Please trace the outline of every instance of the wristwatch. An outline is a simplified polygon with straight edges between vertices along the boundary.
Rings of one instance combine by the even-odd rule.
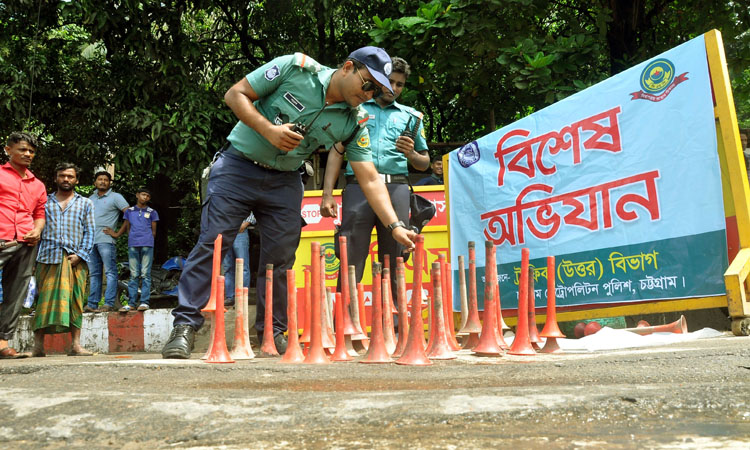
[[[387,227],[391,233],[397,228],[400,227],[406,228],[406,226],[404,222],[402,221],[397,221],[393,223],[392,223],[389,225]]]

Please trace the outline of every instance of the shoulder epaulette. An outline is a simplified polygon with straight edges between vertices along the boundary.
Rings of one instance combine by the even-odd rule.
[[[422,119],[424,114],[410,106],[404,105],[400,105],[404,111],[405,111],[411,114],[415,117],[419,119]]]
[[[364,127],[369,118],[369,114],[365,108],[361,105],[360,105],[355,109],[356,115],[356,120],[360,128]]]
[[[294,60],[293,64],[302,68],[307,71],[314,73],[320,72],[322,70],[322,66],[315,60],[309,56],[302,53],[298,52],[294,54]]]

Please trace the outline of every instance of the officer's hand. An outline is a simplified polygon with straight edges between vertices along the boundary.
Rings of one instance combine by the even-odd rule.
[[[410,137],[404,136],[399,136],[396,141],[396,149],[405,155],[408,155],[414,151],[414,141]]]
[[[292,131],[293,124],[289,123],[281,125],[273,125],[265,137],[273,146],[283,151],[288,152],[293,150],[300,144],[304,137],[296,132]]]
[[[417,234],[413,231],[403,227],[396,227],[392,232],[392,237],[398,242],[404,246],[406,251],[413,252],[415,248],[414,240],[416,239]]]
[[[324,193],[321,201],[320,208],[320,212],[323,217],[337,218],[337,205],[331,194]]]

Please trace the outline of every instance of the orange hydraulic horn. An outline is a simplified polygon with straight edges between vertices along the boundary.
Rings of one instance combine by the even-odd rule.
[[[321,281],[320,274],[321,270],[320,261],[320,243],[316,241],[311,243],[311,293],[311,320],[310,343],[308,351],[304,361],[305,364],[325,364],[330,363],[322,344],[321,315],[321,292],[320,285]]]
[[[518,299],[518,307],[516,333],[514,340],[507,354],[516,355],[535,355],[536,353],[531,345],[529,335],[528,312],[528,287],[529,252],[528,248],[522,248],[522,255]]]
[[[465,260],[464,255],[459,255],[458,258],[459,286],[459,292],[461,303],[461,314],[460,329],[463,330],[468,320],[468,305],[465,270]],[[457,335],[462,335],[460,330]]]
[[[263,341],[260,350],[260,356],[263,357],[280,356],[274,341],[273,324],[273,264],[266,264],[266,271],[264,317],[264,326]]]
[[[326,274],[325,256],[321,254],[320,261],[321,272],[320,276],[321,298],[322,332],[322,340],[323,346],[328,354],[330,355],[335,347],[335,341],[333,333],[333,321],[332,308],[333,296],[330,288],[325,286],[325,272]]]
[[[565,338],[565,335],[560,331],[556,317],[555,265],[555,256],[547,256],[547,309],[546,322],[540,336],[546,338],[545,346],[540,351],[544,353],[559,353],[561,350],[557,342],[557,338]]]
[[[351,340],[351,346],[354,351],[358,353],[364,352],[368,348],[369,340],[366,334],[363,333],[360,317],[359,299],[358,288],[356,280],[356,271],[355,266],[351,265],[348,267],[349,289],[349,294],[350,302],[348,306],[351,311],[352,324],[357,332],[346,338]]]
[[[215,303],[216,307],[214,323],[215,321],[213,344],[206,360],[207,363],[235,363],[229,354],[226,343],[224,320],[224,277],[220,275],[217,279],[218,294]]]
[[[381,282],[381,264],[378,262],[372,262],[373,278],[373,309],[371,322],[372,326],[371,340],[366,357],[358,362],[362,363],[388,363],[392,361],[386,349],[383,332],[382,301]]]
[[[288,302],[287,306],[288,326],[288,342],[287,349],[282,357],[280,362],[285,363],[300,363],[305,359],[299,344],[297,318],[297,305],[296,272],[292,269],[286,270],[287,278],[287,296]]]
[[[474,354],[481,356],[500,356],[504,353],[500,345],[499,347],[496,329],[496,308],[494,305],[494,291],[496,284],[493,275],[494,272],[493,252],[494,245],[489,241],[485,241],[485,277],[484,300],[484,308],[482,328],[479,341],[473,349]]]
[[[213,348],[213,340],[216,333],[215,330],[215,320],[211,315],[216,311],[216,298],[218,291],[218,287],[217,280],[220,275],[221,261],[222,234],[218,234],[214,242],[214,246],[212,266],[211,284],[210,295],[207,305],[201,311],[209,313],[207,318],[210,322],[209,343],[207,352],[202,357],[203,360],[207,359]]]
[[[304,270],[304,288],[305,293],[304,304],[304,316],[303,333],[299,340],[299,342],[309,347],[311,322],[311,291],[312,287],[311,282],[310,269],[306,267]]]
[[[439,261],[441,265],[440,269],[441,275],[441,289],[445,330],[449,345],[453,352],[461,349],[461,348],[455,337],[455,327],[453,317],[452,292],[452,284],[451,265],[447,262],[445,254],[441,254],[442,258]]]
[[[249,339],[248,306],[248,288],[244,288],[243,271],[244,262],[242,258],[237,258],[235,265],[235,297],[236,301],[235,316],[235,326],[233,347],[230,355],[234,360],[253,359],[255,356],[250,344]]]
[[[402,355],[396,362],[396,364],[405,365],[417,365],[421,366],[432,365],[432,363],[427,357],[425,352],[424,335],[424,324],[422,318],[421,306],[422,300],[422,270],[424,247],[424,236],[420,234],[416,238],[416,248],[414,253],[412,301],[410,315],[410,319],[409,332],[406,347]]]
[[[540,350],[539,344],[541,340],[538,333],[538,329],[536,324],[535,305],[535,291],[534,268],[529,266],[528,277],[528,312],[529,338],[533,348],[537,351]]]
[[[344,331],[345,331],[343,315],[344,315],[344,301],[340,292],[335,292],[335,328],[336,346],[330,360],[338,362],[354,360],[352,356],[348,354],[345,343],[345,336]]]
[[[631,328],[626,328],[625,330],[641,335],[646,335],[658,332],[664,332],[681,334],[685,334],[688,332],[685,315],[681,315],[679,319],[673,323],[661,325]]]
[[[346,243],[346,236],[339,236],[339,244],[341,259],[339,266],[339,286],[341,286],[341,297],[344,307],[343,315],[344,321],[344,336],[348,336],[347,341],[347,348],[351,348],[351,336],[359,335],[359,330],[354,325],[349,309],[349,305],[351,302],[351,291],[349,288],[349,264],[348,249]]]
[[[214,242],[214,248],[212,265],[211,290],[209,300],[206,306],[201,310],[205,312],[213,312],[216,308],[216,299],[218,291],[217,278],[220,274],[222,258],[222,243],[223,239],[222,234],[218,234]]]
[[[432,264],[433,296],[433,307],[436,329],[434,335],[433,345],[427,355],[431,359],[446,360],[457,358],[453,352],[447,335],[443,303],[442,287],[441,262],[435,262]]]
[[[502,326],[503,324],[502,313],[500,305],[500,300],[499,285],[497,271],[497,255],[496,257],[497,247],[493,244],[491,251],[491,259],[492,265],[490,273],[493,284],[493,300],[495,304],[495,311],[496,315],[495,324],[497,335],[498,346],[505,351],[510,348],[504,339]]]
[[[390,269],[386,267],[383,269],[382,280],[382,291],[383,313],[383,330],[386,349],[389,355],[393,354],[396,348],[396,339],[394,329],[392,307],[390,281]]]
[[[482,324],[479,320],[476,278],[476,266],[475,243],[473,240],[468,243],[469,261],[468,305],[468,317],[466,323],[459,332],[459,334],[465,334],[469,335],[463,340],[463,348],[468,349],[473,349],[479,341],[479,335],[482,329]]]
[[[397,290],[398,322],[398,340],[396,348],[392,356],[397,359],[402,355],[406,347],[407,340],[409,333],[408,311],[407,306],[405,275],[405,266],[403,257],[397,257],[396,262]]]

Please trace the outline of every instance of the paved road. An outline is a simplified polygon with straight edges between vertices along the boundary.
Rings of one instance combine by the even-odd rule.
[[[165,361],[152,354],[99,355],[89,358],[55,357],[0,362],[0,418],[0,447],[5,448],[404,448],[716,448],[750,448],[750,339],[727,336],[650,349],[552,356],[479,358],[462,353],[458,360],[439,363],[427,368],[349,363],[314,366],[281,365],[274,359],[259,359],[226,365],[209,365],[198,360],[199,353],[190,361]]]

